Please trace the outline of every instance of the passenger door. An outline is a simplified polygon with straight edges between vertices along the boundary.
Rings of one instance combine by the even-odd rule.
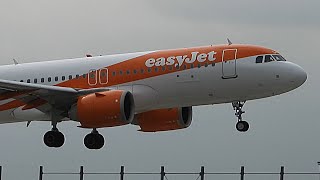
[[[237,53],[237,49],[225,49],[224,51],[223,49],[222,60],[222,78],[224,79],[237,78],[236,63]]]

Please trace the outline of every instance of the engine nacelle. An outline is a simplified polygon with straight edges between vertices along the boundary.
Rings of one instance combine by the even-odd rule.
[[[155,110],[150,111],[142,113],[136,115],[135,120],[135,124],[139,125],[141,129],[140,131],[146,132],[150,132],[165,131],[181,129],[189,127],[192,121],[192,107],[184,107],[180,108],[174,108]]]
[[[85,96],[79,97],[77,103],[72,106],[69,112],[69,118],[73,120],[79,121],[81,123],[81,127],[86,128],[93,128],[110,127],[123,125],[131,123],[134,117],[135,110],[133,97],[131,93],[127,91],[117,90],[110,90],[112,91],[99,92],[90,94]]]

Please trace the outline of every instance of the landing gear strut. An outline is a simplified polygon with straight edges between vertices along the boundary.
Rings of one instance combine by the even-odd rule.
[[[53,123],[53,127],[51,131],[46,132],[43,138],[44,143],[49,147],[53,147],[57,148],[62,146],[64,143],[65,139],[63,134],[57,129],[56,124],[58,123]]]
[[[58,111],[53,108],[51,110],[51,118],[52,130],[45,133],[45,134],[43,138],[44,143],[49,147],[53,147],[58,148],[62,146],[64,144],[65,140],[63,133],[60,132],[57,127],[57,123],[62,121],[61,120],[61,119],[57,112]]]
[[[96,129],[93,129],[93,131],[85,136],[84,141],[85,146],[89,149],[101,149],[104,145],[104,137],[100,134],[99,133]]]
[[[245,101],[235,101],[237,102],[233,102],[232,105],[235,111],[235,114],[238,119],[238,121],[236,125],[236,129],[241,132],[245,132],[248,131],[249,127],[249,123],[245,121],[242,120],[242,114],[246,112],[244,111],[242,111],[242,109],[245,103]]]

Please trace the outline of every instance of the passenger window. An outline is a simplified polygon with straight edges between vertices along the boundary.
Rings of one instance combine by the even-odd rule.
[[[55,77],[55,81],[58,81],[58,77]]]
[[[208,67],[208,63],[205,63],[205,67]]]
[[[151,72],[151,68],[148,68],[148,72],[150,73]]]
[[[30,79],[29,80],[28,78],[27,83],[30,83]]]
[[[156,66],[155,71],[156,72],[158,72],[158,68]]]
[[[214,67],[215,66],[215,62],[212,62],[212,66]]]
[[[127,75],[131,74],[130,73],[130,70],[127,70]]]
[[[86,78],[86,74],[83,74],[82,77],[85,78]]]
[[[62,76],[62,80],[64,81],[65,80],[65,76]]]
[[[194,66],[193,64],[190,64],[190,67],[191,69],[195,67]]]
[[[171,66],[169,66],[168,69],[171,70],[174,68]]]
[[[119,74],[122,75],[122,71],[119,71]]]
[[[41,78],[41,82],[43,83],[44,82],[44,78]]]
[[[133,71],[134,74],[137,74],[137,70],[135,68]]]
[[[79,79],[79,75],[77,73],[76,78],[77,79]]]
[[[266,55],[265,58],[265,62],[269,62],[274,61],[274,60],[271,55]]]
[[[198,68],[202,67],[201,66],[201,64],[198,64]]]
[[[69,80],[73,79],[72,78],[72,75],[69,75]]]
[[[51,77],[48,77],[48,82],[51,82]]]
[[[144,72],[144,69],[141,69],[141,74],[145,73]]]
[[[180,68],[180,66],[178,65],[176,65],[176,69],[179,70]]]
[[[37,79],[34,79],[34,83],[37,83]]]
[[[262,63],[263,61],[263,56],[258,56],[256,59],[256,63]]]
[[[165,71],[166,69],[166,67],[164,66],[162,66],[162,70]]]
[[[187,69],[187,67],[188,66],[184,65],[184,69]]]
[[[112,72],[112,75],[115,76],[116,74],[116,72]]]

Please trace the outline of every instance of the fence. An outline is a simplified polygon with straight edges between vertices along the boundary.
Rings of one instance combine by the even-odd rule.
[[[98,173],[90,172],[84,172],[84,167],[80,165],[80,171],[78,172],[63,172],[65,173],[57,172],[44,172],[43,170],[43,166],[40,166],[39,176],[39,180],[43,180],[43,176],[46,175],[78,175],[80,180],[84,180],[84,175],[119,175],[119,179],[121,180],[125,180],[125,175],[159,175],[160,179],[160,180],[164,180],[167,179],[166,175],[198,175],[197,180],[205,180],[205,175],[239,175],[240,180],[245,180],[245,175],[279,175],[279,179],[281,180],[285,180],[285,175],[319,175],[320,177],[320,172],[285,172],[285,167],[281,165],[280,172],[245,172],[245,167],[241,165],[240,172],[205,172],[205,168],[203,165],[200,169],[200,172],[165,172],[165,167],[161,165],[160,172],[125,172],[125,167],[121,165],[120,172],[96,172]],[[1,169],[0,167],[0,171],[1,173]],[[1,176],[0,179],[1,180]]]

